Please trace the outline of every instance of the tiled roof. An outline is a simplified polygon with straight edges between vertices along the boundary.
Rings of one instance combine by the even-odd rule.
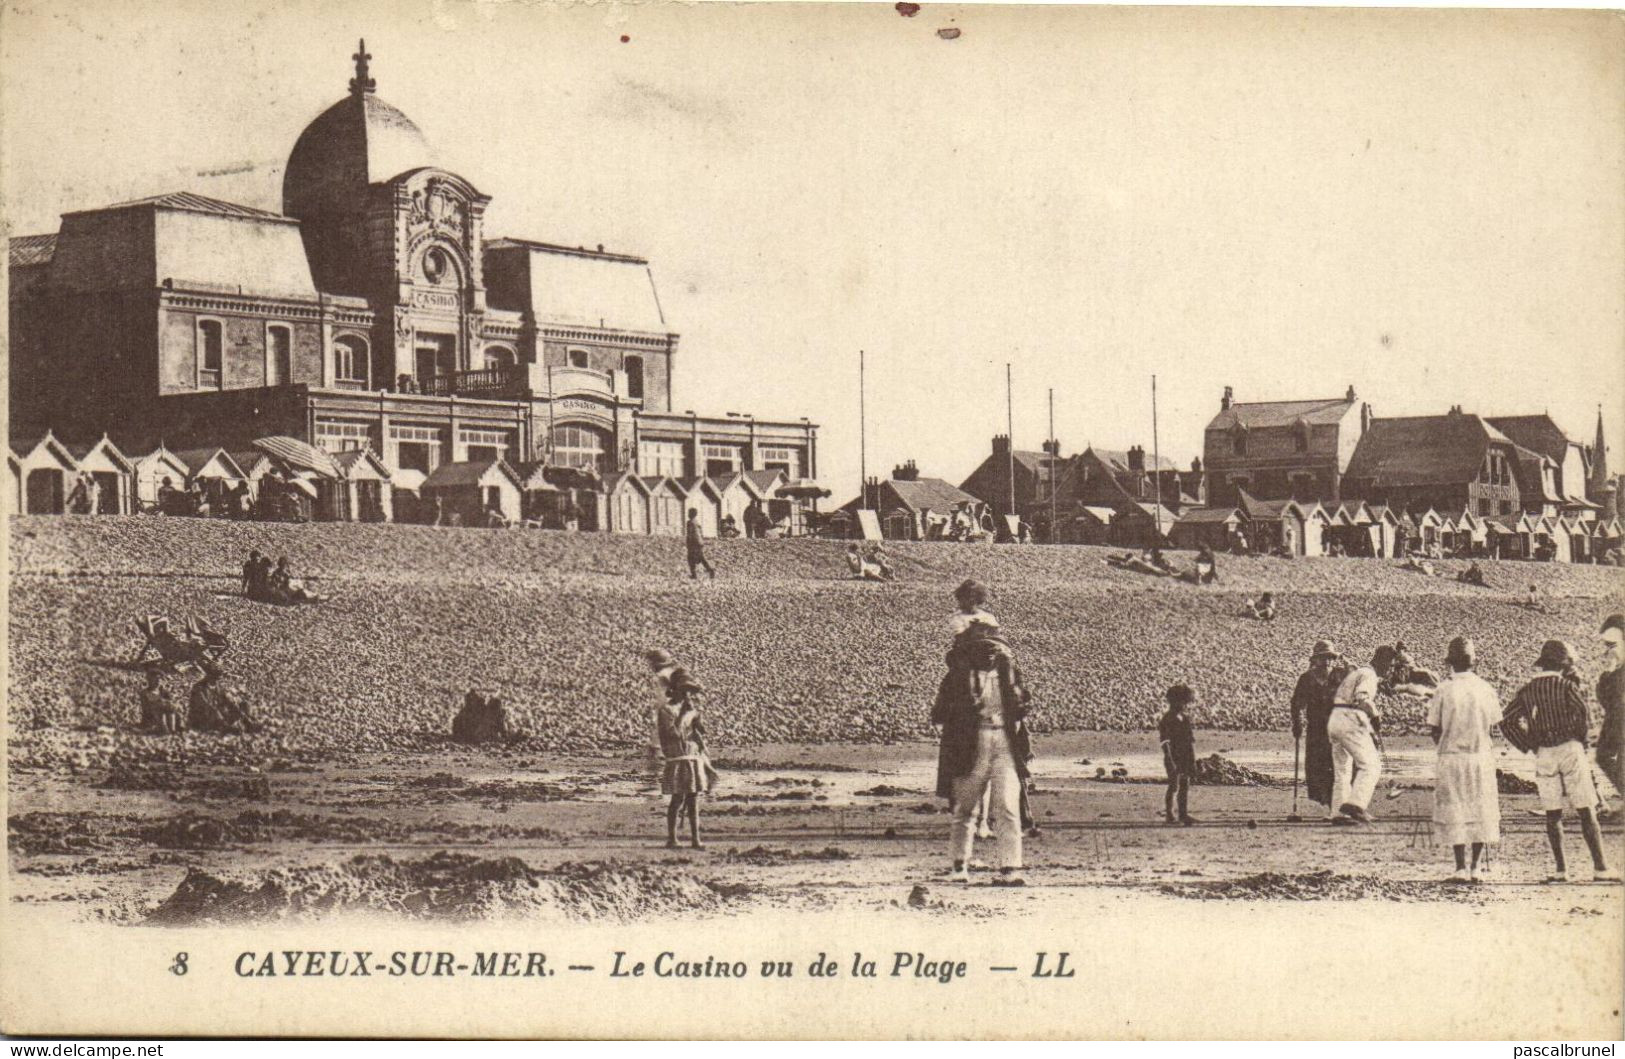
[[[12,268],[48,264],[54,255],[57,238],[55,233],[15,237],[9,240],[9,260]]]
[[[1569,440],[1564,433],[1547,414],[1487,417],[1488,423],[1519,445],[1560,462],[1564,459]]]
[[[926,510],[945,512],[962,503],[977,505],[982,503],[979,499],[961,490],[944,480],[932,478],[921,478],[909,481],[891,480],[882,483],[883,487],[889,487],[901,502],[916,512]]]
[[[422,488],[447,488],[473,486],[478,485],[483,477],[494,467],[499,467],[511,479],[517,477],[502,459],[491,460],[454,462],[440,465],[422,483]]]
[[[224,458],[225,462],[233,465],[227,467],[227,471],[240,470],[234,464],[229,454],[219,447],[201,447],[182,450],[176,450],[174,454],[194,473],[199,471],[218,455]]]
[[[183,191],[177,191],[149,197],[122,202],[92,210],[77,212],[96,212],[145,206],[205,213],[221,216],[284,220],[289,219],[280,214]]]
[[[1178,523],[1222,523],[1233,518],[1239,518],[1241,513],[1238,508],[1229,507],[1225,508],[1189,508],[1178,517]]]
[[[1116,473],[1128,474],[1135,473],[1131,469],[1128,451],[1109,450],[1091,446],[1090,450]],[[1178,467],[1171,461],[1166,458],[1158,459],[1152,452],[1145,452],[1146,470],[1177,471]]]
[[[1229,429],[1238,423],[1250,429],[1291,425],[1301,419],[1312,425],[1337,424],[1359,400],[1341,397],[1333,399],[1243,403],[1234,403],[1229,409],[1221,410],[1207,426],[1207,430]]]
[[[1373,420],[1358,445],[1344,477],[1370,480],[1376,488],[1465,483],[1476,478],[1487,448],[1493,441],[1511,445],[1510,440],[1475,414],[1453,413],[1444,415]]]

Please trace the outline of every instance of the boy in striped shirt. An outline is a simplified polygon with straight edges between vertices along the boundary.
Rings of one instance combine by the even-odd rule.
[[[1560,640],[1547,640],[1536,663],[1537,674],[1519,690],[1502,717],[1502,732],[1517,749],[1536,754],[1536,780],[1547,823],[1547,833],[1556,869],[1546,882],[1568,882],[1562,827],[1563,808],[1573,808],[1580,818],[1582,833],[1592,858],[1595,881],[1618,882],[1621,874],[1609,869],[1604,856],[1598,826],[1593,812],[1598,800],[1585,750],[1590,722],[1589,712],[1573,672],[1574,660],[1572,649]]]

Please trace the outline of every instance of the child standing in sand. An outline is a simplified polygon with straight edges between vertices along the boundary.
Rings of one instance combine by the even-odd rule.
[[[671,669],[666,688],[667,701],[657,710],[657,731],[663,757],[662,792],[670,797],[667,813],[667,848],[677,848],[676,834],[679,817],[686,814],[690,830],[690,844],[693,849],[702,849],[698,826],[698,797],[712,788],[717,775],[707,753],[697,700],[705,689],[687,670],[679,666]]]
[[[1169,707],[1159,720],[1159,735],[1168,781],[1165,797],[1165,823],[1191,825],[1195,821],[1188,813],[1188,789],[1196,774],[1193,732],[1186,710],[1196,697],[1192,689],[1182,683],[1169,688],[1165,696]],[[1176,800],[1178,813],[1175,817]]]

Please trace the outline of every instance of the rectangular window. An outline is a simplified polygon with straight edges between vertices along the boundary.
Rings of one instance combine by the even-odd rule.
[[[1480,498],[1478,502],[1478,507],[1477,514],[1481,516],[1486,516],[1492,513],[1492,505],[1490,500],[1486,498]]]
[[[1499,502],[1499,513],[1502,515],[1508,515],[1512,513],[1512,503],[1506,499]]]
[[[798,479],[804,476],[803,452],[799,447],[777,446],[762,446],[759,450],[764,469],[781,471],[790,479]]]
[[[397,464],[400,469],[417,471],[426,475],[433,472],[435,466],[434,455],[438,447],[422,442],[397,442]]]
[[[223,331],[221,322],[216,320],[200,320],[197,325],[197,348],[199,385],[216,389],[221,385],[223,370]]]
[[[684,443],[676,441],[652,440],[641,440],[639,444],[639,462],[641,474],[651,476],[658,475],[676,478],[685,477],[685,464]]]
[[[367,423],[329,420],[318,420],[315,429],[317,447],[329,452],[339,452],[362,449],[370,446],[372,439],[371,427]]]
[[[470,429],[464,429],[459,432],[459,440],[466,453],[464,459],[472,461],[505,458],[511,447],[511,435],[505,431]]]
[[[702,446],[707,476],[715,478],[728,476],[741,470],[743,463],[743,450],[741,446],[725,444],[707,444]]]
[[[634,399],[642,399],[644,395],[644,364],[642,356],[632,355],[626,355],[623,362],[623,368],[627,377],[627,397]]]

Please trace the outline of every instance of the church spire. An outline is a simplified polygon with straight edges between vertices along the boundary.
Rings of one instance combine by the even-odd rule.
[[[1591,455],[1591,479],[1589,484],[1592,494],[1597,493],[1608,480],[1609,474],[1606,456],[1606,447],[1601,406],[1599,404],[1595,440]]]
[[[369,94],[375,92],[375,80],[369,76],[369,61],[372,57],[366,51],[364,38],[358,41],[358,51],[352,57],[355,63],[355,77],[350,80],[349,84],[350,90],[353,95]]]

